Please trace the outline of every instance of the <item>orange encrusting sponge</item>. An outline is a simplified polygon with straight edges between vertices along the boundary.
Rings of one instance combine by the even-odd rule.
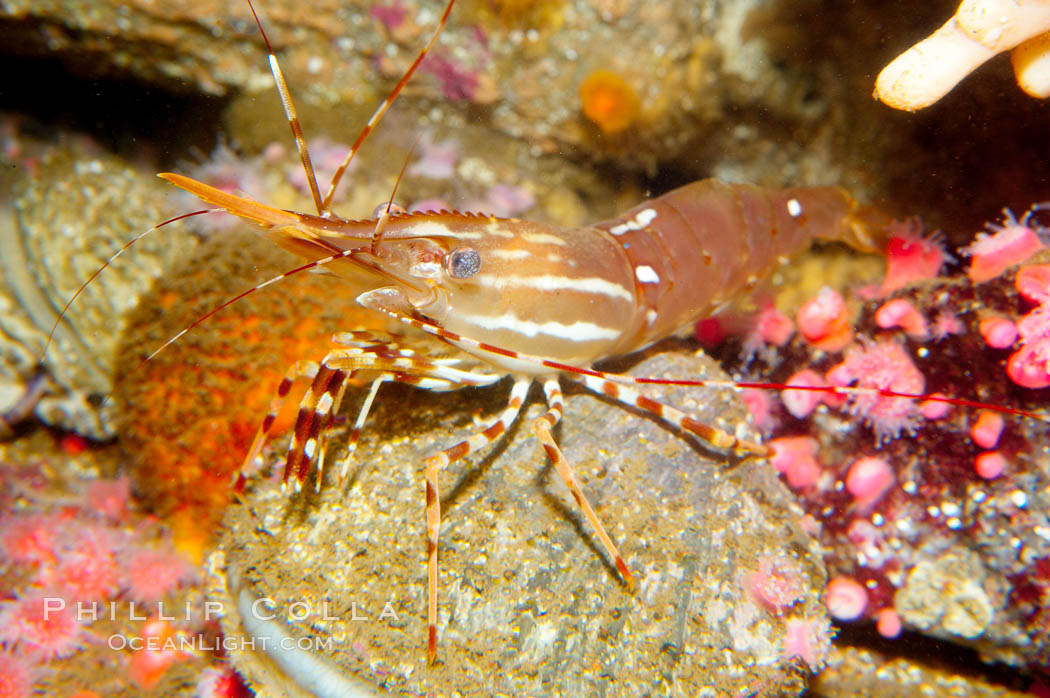
[[[121,413],[120,441],[128,455],[134,490],[161,516],[195,521],[200,530],[183,532],[187,540],[210,537],[231,493],[231,481],[269,408],[271,398],[289,366],[298,360],[320,361],[330,347],[333,332],[365,328],[382,329],[386,322],[354,303],[355,289],[336,277],[300,273],[242,299],[195,328],[128,377],[119,387],[116,396]],[[202,315],[242,291],[297,264],[295,259],[253,234],[225,234],[203,244],[185,267],[160,280],[151,297],[145,297],[125,336],[120,365],[125,372],[134,369],[144,356]],[[291,395],[271,433],[277,435],[292,424],[304,385]]]
[[[602,68],[589,74],[580,85],[579,92],[584,115],[593,122],[606,134],[618,133],[630,127],[638,118],[640,111],[640,100],[634,89],[617,73]]]

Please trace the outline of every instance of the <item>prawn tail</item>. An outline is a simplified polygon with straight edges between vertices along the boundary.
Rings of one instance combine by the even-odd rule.
[[[857,203],[849,213],[844,217],[840,226],[840,240],[859,251],[875,253],[884,253],[894,230],[899,227],[899,222],[877,207]]]
[[[884,252],[894,229],[894,219],[879,208],[859,202],[843,188],[831,186],[816,187],[798,187],[776,190],[764,190],[775,216],[775,227],[781,231],[789,232],[793,239],[800,242],[799,250],[808,245],[808,241],[814,239],[843,243],[862,252],[880,253]]]

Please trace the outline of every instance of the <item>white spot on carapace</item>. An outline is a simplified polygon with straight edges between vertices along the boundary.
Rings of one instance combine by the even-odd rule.
[[[640,265],[635,268],[635,275],[639,282],[644,283],[659,283],[660,279],[658,275],[652,267],[648,265]]]
[[[495,249],[487,252],[486,254],[492,256],[493,258],[511,261],[528,259],[532,257],[532,253],[530,251],[522,249]]]
[[[521,234],[521,238],[527,242],[539,244],[545,244],[562,246],[566,245],[565,240],[555,235],[543,233],[526,232]]]
[[[639,212],[635,218],[638,223],[643,226],[650,224],[657,216],[655,209],[647,208]]]
[[[421,221],[412,225],[412,230],[413,236],[420,237],[447,237],[458,240],[473,239],[481,239],[482,233],[478,232],[458,230],[454,232],[446,225],[432,221]]]
[[[516,288],[529,288],[544,291],[561,291],[566,290],[597,294],[632,301],[635,297],[622,285],[597,277],[583,277],[577,278],[553,275],[513,275],[479,274],[476,278],[477,283],[483,286],[500,290]]]
[[[511,313],[505,313],[501,315],[490,316],[463,314],[458,315],[459,320],[487,330],[510,330],[528,337],[533,337],[539,334],[557,337],[571,341],[582,342],[620,338],[620,332],[613,328],[600,326],[593,323],[579,321],[569,324],[550,321],[541,323],[521,319]]]
[[[510,239],[514,238],[514,233],[506,229],[502,222],[498,219],[494,217],[490,217],[488,221],[489,224],[486,227],[486,232],[492,235],[503,238]]]
[[[647,208],[638,212],[633,219],[612,227],[608,231],[613,235],[622,235],[630,231],[641,230],[651,223],[657,216],[656,210],[651,208]]]
[[[657,312],[653,309],[647,310],[645,315],[646,319],[648,325],[653,325],[657,318]]]
[[[797,199],[793,198],[788,200],[786,206],[788,212],[791,217],[795,218],[799,217],[802,213],[802,207],[800,202]]]

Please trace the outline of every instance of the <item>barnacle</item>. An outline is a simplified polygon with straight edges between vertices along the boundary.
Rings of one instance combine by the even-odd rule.
[[[621,132],[632,125],[639,115],[640,101],[636,92],[618,73],[600,68],[589,74],[580,85],[579,92],[584,114],[605,133],[610,134]]]

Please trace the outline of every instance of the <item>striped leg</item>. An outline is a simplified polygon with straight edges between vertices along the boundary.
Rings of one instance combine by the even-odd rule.
[[[344,482],[359,441],[363,427],[381,384],[389,382],[401,382],[432,390],[447,390],[460,387],[444,380],[408,375],[383,372],[373,380],[370,389],[358,411],[358,415],[348,437],[345,456],[336,464],[340,467],[338,480],[339,486]],[[317,462],[317,491],[320,491],[327,443],[326,435],[341,404],[348,383],[344,381],[330,405],[323,400],[318,403],[315,418],[324,418],[325,423],[318,437]],[[331,363],[336,366],[341,361],[333,359]]]
[[[321,485],[325,432],[329,428],[342,401],[348,377],[356,377],[361,373],[380,373],[372,380],[372,387],[363,404],[355,424],[350,451],[341,463],[340,480],[344,477],[363,424],[380,385],[384,382],[397,381],[433,390],[449,390],[462,386],[494,381],[498,376],[477,375],[464,372],[459,376],[448,368],[382,345],[381,350],[384,355],[353,349],[332,351],[323,360],[311,386],[301,402],[285,466],[284,481],[294,475],[296,492],[307,477],[312,463],[318,463],[316,487],[318,491]]]
[[[340,467],[338,482],[341,488],[345,479],[358,444],[360,435],[365,421],[380,387],[383,383],[395,380],[393,375],[384,373],[375,379],[372,383],[370,390],[360,408],[355,423],[350,432],[345,455],[338,463]]]
[[[271,401],[268,413],[264,419],[242,464],[235,477],[234,489],[238,492],[243,491],[247,477],[253,468],[257,466],[261,451],[270,435],[270,431],[295,381],[301,378],[307,378],[312,380],[316,377],[319,367],[316,362],[308,361],[298,361],[288,369]]]
[[[698,436],[718,448],[747,452],[760,457],[768,457],[771,452],[768,447],[745,440],[738,439],[734,436],[720,429],[707,425],[684,413],[668,405],[647,397],[624,385],[602,378],[589,375],[577,375],[573,377],[584,383],[589,389],[612,398],[626,405],[639,408],[656,416],[668,423]]]
[[[286,486],[289,478],[294,476],[294,489],[298,492],[309,471],[309,467],[317,452],[318,438],[334,403],[334,399],[347,375],[346,371],[333,367],[326,356],[301,402],[290,446],[288,450],[282,482],[282,487]]]
[[[365,356],[405,358],[413,356],[413,352],[399,348],[392,339],[366,331],[352,331],[334,334],[333,341],[346,349],[334,351],[328,354],[323,362],[324,366],[351,370],[351,376],[359,370],[359,362],[353,358]],[[315,406],[315,420],[324,421],[317,436],[317,471],[315,491],[319,492],[323,479],[328,432],[340,407],[349,383],[345,373],[337,373],[333,378],[326,394],[320,398]],[[397,379],[393,374],[383,373],[373,380],[370,390],[363,403],[350,435],[347,454],[340,462],[339,484],[342,483],[357,445],[362,427],[381,384]],[[327,399],[334,389],[334,396],[331,400]]]
[[[347,372],[337,371],[334,375],[325,394],[321,396],[315,408],[315,418],[321,425],[318,433],[316,451],[317,471],[315,483],[315,491],[320,493],[325,462],[325,456],[328,440],[327,436],[344,397],[349,384]]]
[[[617,568],[629,590],[633,592],[635,584],[633,576],[627,567],[619,551],[607,533],[599,518],[579,486],[574,472],[553,437],[551,430],[561,419],[563,412],[563,399],[558,378],[549,378],[544,383],[544,389],[549,410],[532,422],[533,430],[548,456],[572,494],[578,506],[582,508],[610,557],[614,560]]]
[[[427,656],[430,663],[435,662],[437,647],[437,599],[438,563],[437,557],[441,516],[438,477],[441,470],[449,464],[466,456],[494,441],[507,430],[517,417],[533,379],[529,377],[517,377],[512,387],[508,405],[497,419],[482,431],[459,443],[425,459],[426,495],[426,514],[428,541],[428,637]]]

